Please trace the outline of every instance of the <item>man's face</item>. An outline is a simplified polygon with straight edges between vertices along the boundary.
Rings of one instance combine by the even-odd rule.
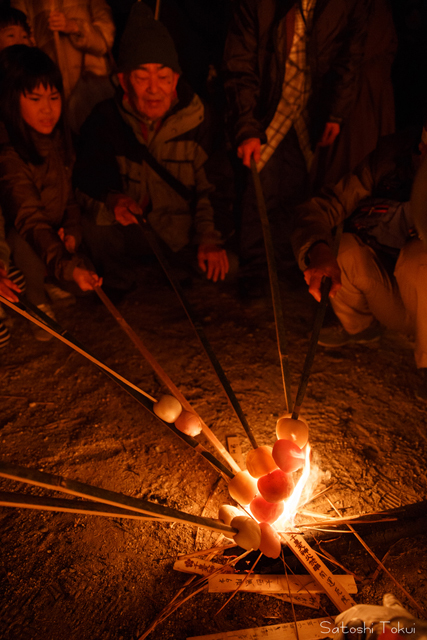
[[[8,47],[13,45],[20,44],[31,46],[30,38],[28,34],[24,28],[20,25],[10,25],[1,29],[0,30],[0,51]]]
[[[175,95],[175,91],[179,77],[179,74],[175,72],[170,68],[159,64],[151,63],[143,65],[130,73],[129,79],[132,89],[132,99],[137,110],[151,120],[156,120],[163,117],[170,108]],[[120,81],[125,90],[123,74],[119,74]]]

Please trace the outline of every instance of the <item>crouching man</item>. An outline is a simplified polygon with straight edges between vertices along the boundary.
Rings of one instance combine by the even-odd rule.
[[[209,195],[214,190],[206,175],[207,141],[211,133],[202,102],[180,78],[180,68],[174,44],[165,27],[157,21],[144,3],[135,3],[119,47],[116,97],[97,105],[81,130],[81,141],[75,168],[75,184],[80,202],[85,212],[84,231],[94,264],[104,276],[104,286],[125,292],[134,285],[134,273],[129,259],[145,252],[141,230],[135,227],[137,216],[144,215],[170,257],[192,253],[189,249],[193,246],[198,266],[214,281],[224,278],[228,270],[228,259],[214,224],[214,214]]]
[[[292,240],[295,253],[312,295],[319,301],[321,281],[324,276],[332,278],[331,303],[334,311],[342,326],[323,329],[318,343],[326,347],[338,347],[352,343],[368,343],[379,339],[383,326],[415,337],[415,361],[422,374],[421,384],[415,395],[427,401],[427,251],[417,232],[411,211],[410,197],[413,181],[420,163],[427,151],[427,132],[423,129],[423,137],[398,134],[383,138],[376,149],[352,173],[347,175],[334,187],[323,189],[319,196],[308,201],[298,208]],[[337,260],[331,250],[333,229],[345,219],[345,225]]]

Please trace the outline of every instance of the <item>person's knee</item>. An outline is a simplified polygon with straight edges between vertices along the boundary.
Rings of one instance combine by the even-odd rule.
[[[425,289],[427,269],[427,251],[421,240],[414,240],[407,243],[400,251],[398,260],[395,269],[395,277],[399,284],[411,282],[414,286],[418,283]]]
[[[350,233],[344,233],[341,238],[338,256],[338,263],[341,269],[345,271],[355,270],[361,274],[370,274],[375,257],[371,249],[356,236]]]

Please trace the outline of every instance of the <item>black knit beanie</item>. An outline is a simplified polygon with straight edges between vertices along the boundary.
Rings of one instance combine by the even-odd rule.
[[[181,74],[178,58],[174,43],[167,29],[162,23],[155,19],[151,10],[145,3],[138,1],[133,5],[120,43],[117,67],[119,72],[129,72],[137,69],[142,65],[151,63],[164,65]]]

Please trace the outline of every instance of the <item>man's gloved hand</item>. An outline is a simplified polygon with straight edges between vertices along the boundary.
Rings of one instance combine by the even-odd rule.
[[[414,629],[415,622],[413,617],[402,605],[393,594],[385,594],[383,598],[383,606],[367,605],[357,605],[338,615],[335,620],[336,626],[340,628],[340,634],[336,640],[365,640],[376,638],[380,638],[383,640],[395,639],[398,635],[398,630],[403,631],[406,627],[409,631]],[[375,627],[376,634],[372,635]],[[399,624],[395,619],[399,618]]]

